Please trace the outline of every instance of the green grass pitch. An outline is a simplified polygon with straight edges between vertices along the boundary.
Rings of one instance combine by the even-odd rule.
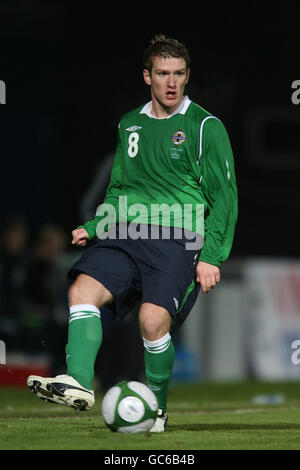
[[[0,389],[0,450],[79,450],[83,449],[90,450],[225,450],[300,450],[300,384],[296,382],[288,383],[264,383],[252,382],[248,383],[208,384],[210,383],[172,385],[169,394],[169,425],[166,433],[158,434],[127,435],[111,432],[105,425],[100,413],[102,394],[96,392],[96,404],[92,410],[79,413],[64,406],[45,403],[37,398],[26,389]],[[254,396],[266,395],[281,394],[283,399],[280,403],[274,404],[252,402]]]

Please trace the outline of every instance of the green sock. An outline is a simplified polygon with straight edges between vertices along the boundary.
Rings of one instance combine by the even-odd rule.
[[[70,306],[70,314],[68,334],[68,342],[66,346],[66,353],[67,373],[80,383],[84,387],[91,390],[94,376],[94,366],[96,358],[102,342],[102,328],[99,309],[93,305],[87,304]]]
[[[167,403],[168,391],[174,363],[175,353],[174,347],[169,332],[163,337],[156,341],[150,341],[143,339],[145,348],[144,356],[145,362],[146,379],[148,387],[151,389],[156,396],[158,401],[158,407],[164,411],[167,411]]]

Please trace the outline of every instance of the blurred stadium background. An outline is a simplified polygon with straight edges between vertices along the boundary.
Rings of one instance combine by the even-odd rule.
[[[231,257],[222,268],[222,282],[213,293],[199,298],[192,314],[176,337],[176,360],[173,382],[201,381],[300,380],[300,366],[292,362],[292,343],[300,337],[300,261],[299,232],[300,106],[292,104],[292,82],[299,78],[299,18],[292,3],[286,2],[270,6],[270,2],[242,2],[234,7],[226,2],[185,6],[140,5],[122,2],[92,10],[91,4],[78,4],[46,0],[2,0],[0,7],[0,79],[6,83],[6,105],[0,108],[1,182],[0,230],[1,242],[0,271],[0,339],[6,344],[6,364],[0,364],[0,386],[23,386],[28,372],[63,373],[67,318],[65,273],[81,251],[70,247],[70,231],[91,217],[104,195],[114,152],[118,121],[123,114],[150,99],[142,78],[142,52],[153,34],[162,33],[184,40],[191,53],[192,73],[187,92],[190,98],[221,118],[228,130],[235,156],[239,198],[239,219]],[[111,332],[111,318],[103,315],[105,338],[102,352],[97,363],[97,379],[103,390],[121,378],[141,378],[143,374],[142,356],[143,352],[134,315],[124,323],[124,330]],[[114,354],[117,343],[125,363]]]

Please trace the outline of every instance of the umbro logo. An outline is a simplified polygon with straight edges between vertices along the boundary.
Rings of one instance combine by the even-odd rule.
[[[161,387],[150,384],[150,385],[147,386],[153,391],[160,391],[161,389]]]
[[[140,126],[132,126],[128,128],[125,130],[132,132],[136,131],[140,129],[142,129],[142,127]]]

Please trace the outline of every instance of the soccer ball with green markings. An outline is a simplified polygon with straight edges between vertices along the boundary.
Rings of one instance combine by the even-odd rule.
[[[144,433],[150,430],[153,425],[157,415],[158,407],[157,399],[153,392],[144,384],[136,381],[122,381],[108,390],[105,395],[102,402],[102,415],[106,424],[113,432],[128,433]]]

